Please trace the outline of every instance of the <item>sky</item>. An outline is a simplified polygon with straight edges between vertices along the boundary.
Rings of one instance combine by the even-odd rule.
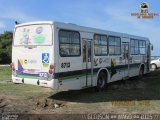
[[[13,31],[16,20],[21,23],[35,21],[56,21],[72,23],[83,26],[92,27],[112,31],[131,34],[139,36],[148,37],[153,45],[154,49],[152,55],[160,56],[160,42],[160,1],[156,0],[144,0],[146,1],[140,0],[100,0],[0,0],[0,33],[3,33],[5,31]],[[135,17],[131,16],[131,13],[140,12],[140,7],[139,7],[142,2],[147,2],[149,5],[149,12],[159,13],[159,16],[152,19],[138,19]]]

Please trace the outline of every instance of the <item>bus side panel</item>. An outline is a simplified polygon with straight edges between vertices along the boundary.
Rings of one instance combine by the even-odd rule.
[[[58,25],[55,25],[55,44],[54,42],[55,49],[54,47],[55,52],[54,56],[55,62],[55,75],[56,73],[55,79],[59,80],[58,81],[58,89],[60,90],[64,90],[62,91],[68,90],[81,89],[81,76],[83,75],[81,70],[82,68],[82,58],[81,56],[73,57],[64,57],[60,56],[60,50],[59,52],[60,47],[59,40],[59,30],[60,30]]]

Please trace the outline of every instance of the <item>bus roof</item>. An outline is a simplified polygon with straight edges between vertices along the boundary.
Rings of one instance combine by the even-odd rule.
[[[81,31],[94,33],[101,34],[105,34],[119,36],[126,38],[132,38],[137,39],[148,40],[148,41],[150,40],[146,37],[143,37],[129,34],[117,32],[110,31],[106,30],[100,29],[95,28],[87,27],[82,26],[70,23],[56,22],[53,23],[56,25],[58,25],[56,26],[63,29],[64,27],[64,29],[67,28],[68,30],[68,28],[72,30],[76,30]]]
[[[120,36],[126,38],[132,38],[137,39],[148,40],[148,41],[150,40],[146,37],[144,37],[133,35],[128,34],[124,33],[116,32],[105,30],[100,29],[96,28],[86,27],[78,25],[72,23],[68,23],[53,21],[36,21],[34,22],[29,22],[16,25],[15,27],[17,27],[34,24],[52,24],[56,25],[56,27],[63,29],[67,29],[81,31],[95,33],[103,34],[107,34],[111,35]]]
[[[33,21],[35,22],[31,22],[21,23],[14,26],[17,27],[28,25],[41,24],[53,24],[53,21]]]

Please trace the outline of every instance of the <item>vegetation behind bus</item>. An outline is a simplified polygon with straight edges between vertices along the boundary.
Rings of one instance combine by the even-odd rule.
[[[10,64],[11,63],[11,59],[12,51],[11,53],[12,47],[12,45],[13,33],[9,31],[6,31],[2,34],[0,34],[0,64]]]

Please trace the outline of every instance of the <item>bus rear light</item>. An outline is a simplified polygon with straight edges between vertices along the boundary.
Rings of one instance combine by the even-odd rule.
[[[50,69],[54,69],[54,65],[51,64],[50,67]]]
[[[14,63],[11,64],[12,70],[13,71],[15,71],[15,67]]]
[[[49,74],[53,74],[53,70],[50,69],[49,72]]]
[[[52,76],[54,71],[54,67],[56,67],[52,64],[50,64],[50,67],[49,72],[50,76]]]
[[[12,67],[12,70],[15,71],[15,67]]]

